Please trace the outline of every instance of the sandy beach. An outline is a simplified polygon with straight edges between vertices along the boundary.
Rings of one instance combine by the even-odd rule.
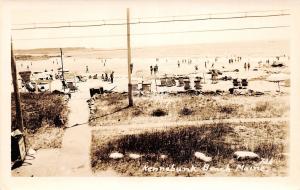
[[[232,85],[232,80],[224,81],[220,80],[217,84],[211,85],[211,74],[207,73],[212,69],[218,69],[223,73],[217,77],[245,78],[249,80],[249,88],[256,91],[267,92],[271,92],[276,91],[277,85],[266,80],[269,75],[276,73],[283,73],[289,75],[289,69],[288,42],[284,41],[275,41],[273,42],[251,42],[228,44],[211,44],[212,45],[204,44],[205,49],[200,45],[183,46],[173,47],[162,47],[139,49],[133,50],[133,56],[136,52],[139,56],[132,58],[133,67],[132,76],[133,83],[152,82],[151,88],[154,93],[156,91],[155,82],[159,85],[159,79],[164,76],[172,76],[185,75],[190,77],[192,81],[197,76],[202,76],[203,90],[220,90],[227,91]],[[91,76],[97,74],[99,79],[105,72],[109,73],[114,71],[115,80],[113,85],[100,80],[88,80],[87,85],[96,85],[104,86],[108,88],[117,86],[114,90],[120,92],[127,91],[127,59],[123,57],[126,52],[123,51],[110,53],[95,49],[86,49],[82,52],[80,48],[66,48],[63,59],[65,69],[78,75]],[[25,71],[40,72],[47,71],[56,74],[58,68],[61,68],[61,61],[58,52],[55,54],[56,49],[46,50],[36,49],[38,50],[18,50],[17,53],[22,54],[31,53],[31,60],[21,60],[17,61],[17,67],[18,71]],[[167,91],[179,91],[183,88],[172,87],[168,88],[158,88],[156,92]],[[34,57],[39,55],[58,56],[47,59],[35,60]],[[150,66],[155,66],[156,64],[159,69],[156,75],[150,73]],[[272,67],[271,64],[275,61],[285,64],[284,67]],[[54,81],[52,87],[54,89],[60,90],[60,82]],[[233,63],[227,63],[230,58],[236,59],[240,55],[242,59]],[[282,83],[281,92],[288,92],[289,88]],[[244,62],[251,65],[250,69],[244,69]],[[170,56],[162,56],[160,50],[163,49],[165,54]],[[157,57],[149,57],[153,55],[157,53]],[[186,52],[191,52],[189,57]],[[215,47],[215,55],[212,54]],[[280,56],[279,60],[275,57]],[[88,72],[85,70],[88,66]],[[193,53],[197,51],[199,54]],[[269,63],[265,62],[269,59]],[[190,63],[186,62],[188,59]]]

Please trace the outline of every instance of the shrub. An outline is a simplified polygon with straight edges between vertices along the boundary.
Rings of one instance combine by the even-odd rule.
[[[164,116],[168,114],[167,111],[164,110],[160,108],[153,110],[151,115],[157,117],[159,117]]]
[[[184,107],[184,108],[180,110],[179,114],[182,115],[191,115],[193,112],[194,111],[186,107]]]
[[[32,132],[35,132],[44,125],[47,125],[57,127],[63,127],[67,120],[67,109],[65,101],[62,95],[49,93],[41,93],[37,94],[33,93],[20,93],[21,104],[21,108],[23,112],[23,116],[24,128],[28,129]],[[12,94],[11,101],[11,130],[16,130],[16,121],[15,104],[14,97]]]

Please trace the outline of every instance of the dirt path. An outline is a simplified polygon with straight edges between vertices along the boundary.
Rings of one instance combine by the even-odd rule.
[[[88,87],[80,86],[80,90],[75,93],[72,93],[72,97],[69,102],[69,108],[70,110],[68,123],[68,127],[65,131],[63,138],[62,147],[59,149],[44,149],[38,150],[34,156],[36,158],[29,157],[24,165],[12,171],[12,176],[91,176],[92,172],[90,166],[90,155],[91,133],[91,127],[88,126],[89,110],[88,105],[86,101],[89,97],[89,92]]]
[[[69,102],[70,115],[69,116],[68,127],[66,130],[63,138],[62,147],[60,150],[59,162],[59,166],[57,171],[57,175],[64,176],[91,176],[90,161],[89,154],[90,156],[91,132],[87,123],[89,116],[89,109],[86,101],[89,97],[88,89],[81,88],[78,92],[72,94],[72,97]]]
[[[220,119],[209,120],[191,121],[185,121],[169,122],[145,124],[127,124],[121,125],[101,126],[93,127],[92,130],[116,130],[137,129],[146,129],[144,128],[152,129],[167,128],[185,125],[193,125],[197,126],[205,124],[224,123],[234,123],[255,122],[273,122],[273,123],[285,121],[289,121],[289,118],[285,117],[280,117],[276,118],[240,118]]]

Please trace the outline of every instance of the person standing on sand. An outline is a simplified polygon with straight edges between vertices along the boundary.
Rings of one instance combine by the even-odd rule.
[[[130,64],[130,70],[132,75],[133,67],[133,63]]]
[[[109,74],[105,73],[105,81],[108,81],[108,75]]]
[[[153,66],[151,64],[150,68],[151,76],[153,72]]]
[[[154,73],[156,74],[158,71],[158,65],[156,64],[154,68]]]
[[[112,71],[110,75],[111,81],[111,83],[113,83],[114,73],[114,71]]]
[[[90,72],[89,71],[87,64],[86,67],[86,73]]]
[[[248,61],[248,72],[250,68],[250,63]]]
[[[245,61],[244,66],[245,72],[247,68],[247,63]]]

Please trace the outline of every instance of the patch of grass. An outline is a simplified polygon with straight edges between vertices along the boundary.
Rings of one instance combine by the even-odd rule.
[[[133,107],[132,116],[134,117],[139,116],[143,114],[143,112],[141,108],[137,106],[135,106]]]
[[[34,149],[35,150],[49,148],[61,148],[64,131],[64,130],[65,129],[61,128],[52,127],[47,125],[42,127],[34,133],[28,133],[26,134],[27,146]]]
[[[68,109],[65,101],[63,95],[52,93],[20,93],[21,104],[21,108],[23,112],[23,118],[25,133],[27,137],[26,139],[28,144],[32,145],[33,148],[55,148],[60,147],[63,132],[63,128],[66,126],[67,120]],[[12,94],[11,101],[11,129],[12,131],[16,129],[16,121],[15,104],[14,97]]]
[[[220,96],[211,96],[207,95],[203,96],[195,96],[183,94],[174,96],[165,94],[163,95],[155,95],[148,97],[134,97],[134,106],[128,109],[118,110],[128,105],[127,96],[126,94],[116,93],[102,95],[95,101],[95,105],[97,108],[96,112],[90,115],[90,125],[93,126],[106,125],[143,123],[178,121],[197,120],[206,120],[232,118],[248,118],[281,117],[289,114],[289,103],[287,100],[288,96],[276,97],[271,99],[270,96],[250,97],[252,96],[232,96],[228,95]],[[256,111],[254,107],[259,102],[268,102],[267,104],[272,105],[267,107],[265,111]],[[153,117],[152,112],[157,109],[167,111],[168,114],[163,117]]]
[[[34,132],[38,129],[42,127],[43,122],[55,127],[64,127],[64,125],[67,121],[67,109],[65,101],[63,96],[57,94],[47,93],[20,93],[21,104],[21,108],[23,112],[24,123],[24,127],[32,132]],[[14,96],[12,94],[11,101],[11,107],[12,113],[11,117],[12,121],[11,129],[14,130],[16,129],[16,121]]]
[[[230,104],[230,105],[219,106],[219,110],[221,113],[230,114],[234,114],[232,113],[236,112],[238,105],[234,104]]]
[[[230,158],[233,152],[231,148],[222,142],[226,135],[233,132],[233,129],[225,124],[218,124],[213,127],[206,126],[196,127],[191,126],[185,128],[181,127],[166,131],[147,132],[140,134],[125,135],[107,143],[107,146],[97,150],[93,155],[94,156],[92,166],[96,165],[99,160],[102,163],[108,163],[111,159],[107,156],[112,152],[118,151],[124,154],[131,152],[137,152],[140,154],[144,154],[143,161],[146,162],[150,162],[154,163],[159,161],[159,157],[156,155],[163,154],[169,155],[170,160],[168,161],[178,164],[186,164],[195,160],[193,154],[197,151],[201,151],[209,155],[219,156],[219,159]]]
[[[165,129],[151,131],[147,130],[143,132],[126,132],[126,129],[121,133],[114,131],[112,135],[108,134],[103,135],[101,131],[93,131],[92,137],[91,164],[94,171],[111,168],[124,175],[145,176],[149,175],[160,176],[172,176],[178,174],[154,173],[144,173],[141,168],[145,165],[157,167],[164,166],[168,166],[174,164],[180,167],[188,167],[192,165],[200,167],[205,163],[194,157],[194,153],[198,151],[202,152],[206,155],[212,157],[212,162],[208,163],[213,167],[223,167],[229,164],[233,168],[241,164],[252,165],[254,161],[233,161],[233,152],[243,150],[253,151],[263,158],[272,159],[274,160],[273,164],[264,172],[257,171],[246,173],[248,172],[219,173],[222,176],[226,175],[243,176],[259,176],[286,175],[287,160],[280,155],[287,150],[287,123],[273,124],[267,123],[246,123],[240,127],[235,124],[227,124],[221,123],[197,126],[182,126]],[[109,154],[116,151],[122,153],[126,156],[118,160],[109,159]],[[218,175],[218,173],[209,171],[190,174],[182,174],[180,175],[196,176],[208,174]],[[138,160],[133,160],[128,157],[128,153],[136,153],[144,156]],[[163,160],[159,159],[161,154],[168,155],[167,159]]]
[[[282,144],[277,144],[274,142],[265,142],[260,144],[256,147],[255,147],[254,151],[258,153],[261,157],[270,159],[273,158],[277,158],[282,156],[280,155],[286,151],[286,150],[285,146]]]
[[[257,102],[254,108],[255,111],[258,112],[262,112],[266,111],[266,110],[271,108],[271,106],[269,102]]]

